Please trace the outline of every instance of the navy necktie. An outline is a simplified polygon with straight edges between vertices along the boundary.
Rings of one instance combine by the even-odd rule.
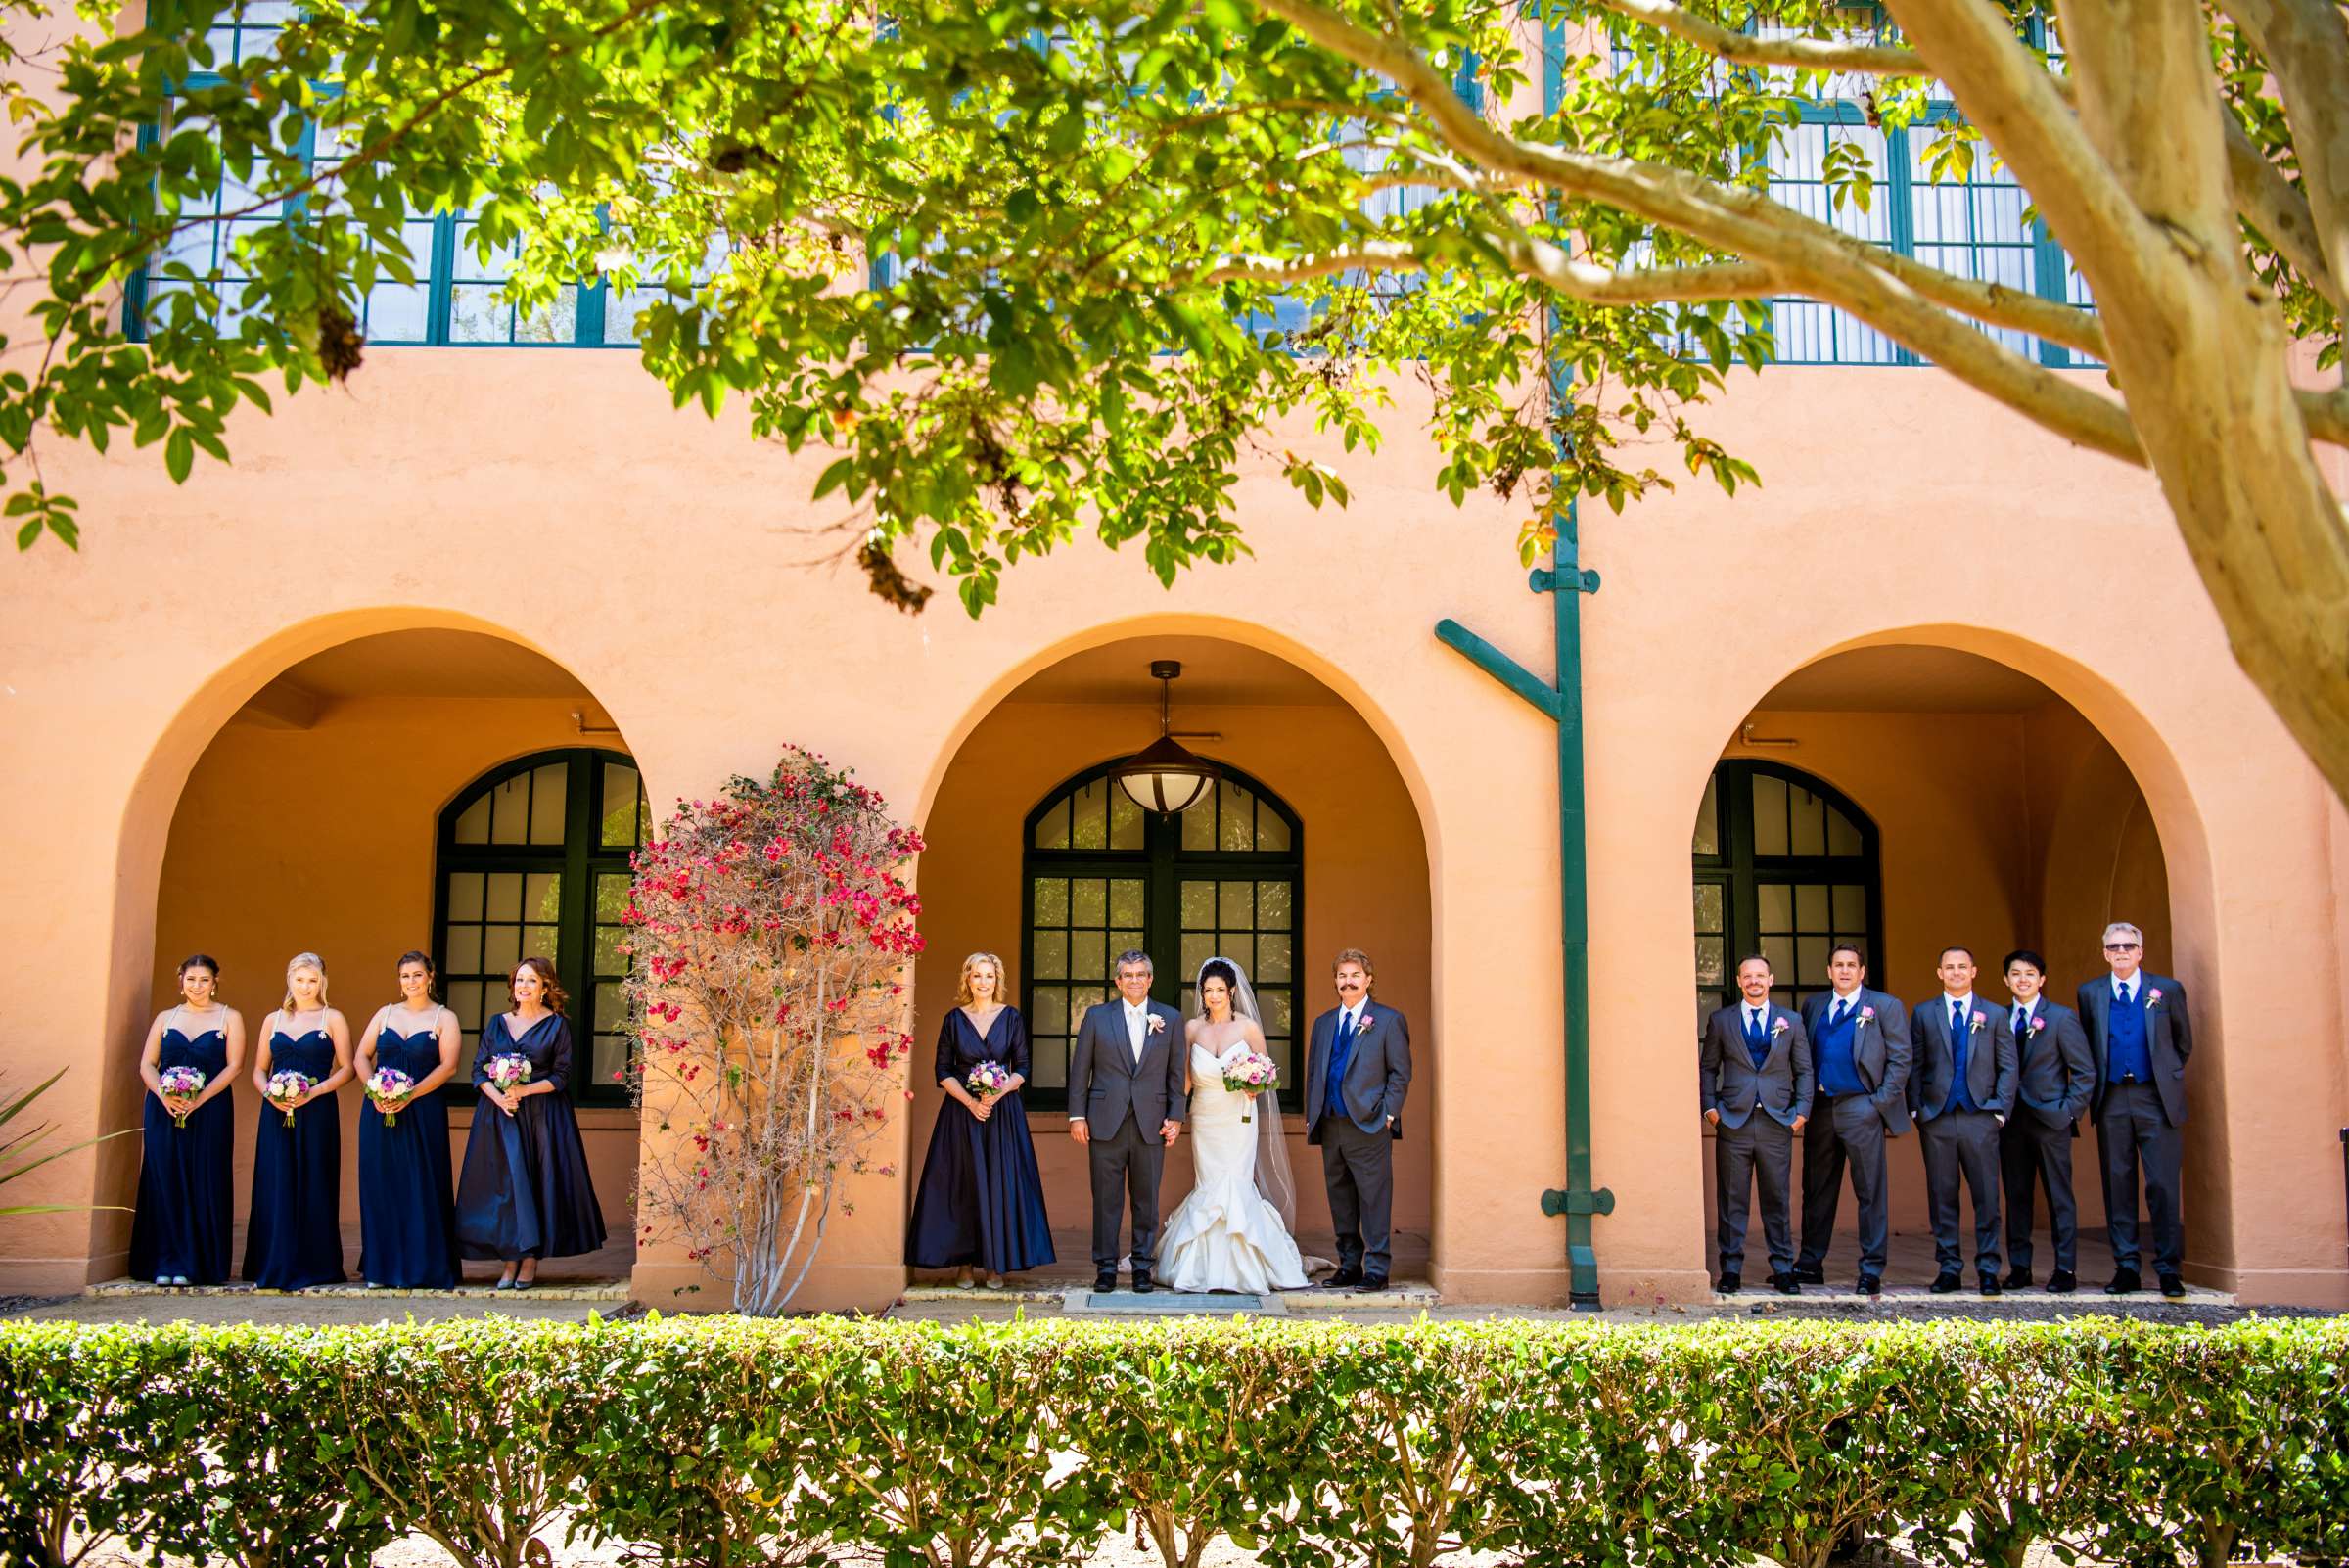
[[[1954,1001],[1951,1007],[1951,1032],[1953,1043],[1964,1038],[1966,1034],[1963,1002]]]
[[[2125,1008],[2131,1005],[2132,995],[2131,988],[2125,983],[2119,988],[2118,996],[2118,1002],[2121,1007]]]
[[[1762,1023],[1762,1014],[1756,1009],[1748,1008],[1746,1012],[1747,1021],[1745,1035],[1749,1043],[1760,1043],[1764,1038]]]
[[[1846,999],[1839,998],[1835,1004],[1830,1020],[1830,1028],[1840,1028],[1850,1011],[1851,1003]]]
[[[2016,1007],[2013,1017],[2012,1027],[2018,1045],[2027,1035],[2030,1016],[2024,1008]]]

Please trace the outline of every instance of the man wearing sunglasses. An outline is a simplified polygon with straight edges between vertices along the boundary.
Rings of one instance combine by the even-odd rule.
[[[2140,1290],[2139,1172],[2142,1167],[2143,1203],[2151,1221],[2155,1270],[2163,1297],[2183,1300],[2183,1225],[2180,1214],[2180,1178],[2187,1105],[2184,1071],[2192,1046],[2186,995],[2179,981],[2142,971],[2143,938],[2138,926],[2118,921],[2105,929],[2102,947],[2111,975],[2082,985],[2078,997],[2096,1067],[2090,1109],[2099,1134],[2106,1212],[2116,1271],[2105,1292],[2116,1296]]]

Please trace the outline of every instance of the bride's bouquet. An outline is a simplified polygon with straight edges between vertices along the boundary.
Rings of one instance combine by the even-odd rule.
[[[1267,1055],[1253,1051],[1247,1051],[1223,1061],[1221,1067],[1224,1088],[1229,1092],[1247,1096],[1241,1119],[1243,1123],[1251,1122],[1255,1097],[1267,1089],[1277,1087],[1279,1081],[1278,1066]]]

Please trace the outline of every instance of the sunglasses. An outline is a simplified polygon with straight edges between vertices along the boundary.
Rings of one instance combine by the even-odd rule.
[[[2141,945],[2136,943],[2109,943],[2104,945],[2103,950],[2109,953],[2136,951],[2140,949]]]

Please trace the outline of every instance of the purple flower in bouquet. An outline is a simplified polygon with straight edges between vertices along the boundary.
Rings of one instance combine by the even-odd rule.
[[[528,1057],[513,1052],[492,1057],[485,1068],[487,1080],[502,1090],[509,1091],[529,1082],[532,1075],[531,1065]]]
[[[181,1065],[162,1070],[159,1076],[162,1095],[167,1098],[191,1098],[200,1093],[207,1082],[207,1074],[191,1066]],[[186,1126],[186,1114],[174,1114],[174,1125],[182,1129]]]
[[[971,1093],[983,1101],[1008,1090],[1012,1075],[1006,1067],[992,1060],[985,1060],[976,1065],[966,1080],[966,1086]]]
[[[267,1081],[267,1097],[275,1103],[296,1100],[315,1087],[316,1081],[304,1074],[289,1070],[282,1070],[272,1074]],[[284,1125],[289,1128],[295,1127],[295,1112],[289,1107],[284,1113]]]
[[[411,1076],[394,1068],[381,1067],[368,1079],[367,1091],[378,1104],[384,1128],[395,1126],[398,1111],[414,1091],[415,1084]]]
[[[1228,1092],[1250,1096],[1241,1116],[1242,1123],[1251,1122],[1254,1097],[1266,1090],[1277,1086],[1279,1080],[1278,1067],[1267,1055],[1249,1050],[1221,1064],[1223,1085]]]

